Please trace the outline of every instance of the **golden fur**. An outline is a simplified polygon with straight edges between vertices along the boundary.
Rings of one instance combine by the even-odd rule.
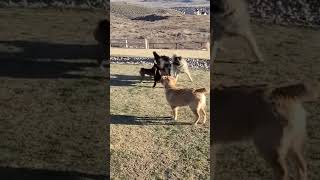
[[[300,180],[307,180],[307,168],[303,153],[303,149],[306,136],[306,113],[302,103],[306,101],[316,100],[320,89],[318,84],[306,83],[299,84],[281,87],[261,86],[258,87],[248,86],[226,87],[222,86],[214,88],[211,93],[211,102],[214,108],[212,110],[213,121],[211,129],[211,146],[213,143],[224,143],[249,139],[253,139],[255,146],[265,159],[272,166],[276,180],[289,180],[289,176],[288,167],[286,162],[289,152],[293,155],[289,163],[296,163],[298,170]]]
[[[196,117],[195,125],[199,122],[201,117],[201,112],[203,115],[203,122],[201,123],[205,124],[206,120],[206,98],[205,94],[209,92],[204,88],[197,89],[187,88],[177,88],[176,85],[176,80],[174,77],[170,76],[162,76],[161,81],[160,79],[161,85],[162,83],[165,88],[165,92],[166,98],[168,102],[172,109],[173,113],[174,120],[177,120],[178,112],[177,114],[178,108],[178,107],[185,106],[189,106],[191,110],[192,110]]]
[[[220,46],[221,41],[225,35],[234,36],[239,36],[244,38],[248,43],[254,54],[257,62],[261,61],[259,62],[265,61],[256,43],[256,41],[251,29],[250,24],[250,18],[248,10],[248,5],[246,0],[215,0],[212,4],[212,19],[211,21],[213,25],[211,29],[213,35],[211,37],[211,42],[213,42],[212,54],[211,55],[212,59],[215,60]]]

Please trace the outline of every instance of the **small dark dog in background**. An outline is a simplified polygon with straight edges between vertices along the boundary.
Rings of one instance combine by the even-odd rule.
[[[109,31],[110,25],[109,20],[105,19],[99,21],[94,31],[93,36],[94,34],[94,39],[98,42],[98,46],[97,50],[98,50],[97,56],[98,54],[97,61],[99,65],[102,70],[105,70],[107,64],[107,60],[109,55],[109,49],[108,45],[109,41],[108,35],[109,37],[110,29]]]
[[[142,82],[145,76],[146,75],[154,77],[156,75],[157,65],[158,64],[154,64],[152,68],[150,69],[145,68],[141,68],[139,72],[141,77],[140,82]]]
[[[168,73],[164,72],[166,71],[160,69],[158,65],[157,66],[156,61],[151,69],[143,68],[141,68],[139,72],[140,74],[140,78],[141,76],[140,82],[142,82],[145,76],[145,75],[152,76],[154,81],[154,83],[153,87],[155,87],[158,82],[160,82],[162,75],[168,75]]]

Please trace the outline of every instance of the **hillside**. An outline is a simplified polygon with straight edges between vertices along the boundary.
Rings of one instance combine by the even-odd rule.
[[[166,8],[155,8],[140,6],[128,3],[120,3],[111,3],[111,39],[121,39],[125,38],[134,39],[138,38],[142,39],[144,38],[151,39],[158,42],[165,42],[172,41],[170,42],[183,41],[208,41],[209,37],[210,20],[210,16],[203,16],[185,15],[175,10]]]

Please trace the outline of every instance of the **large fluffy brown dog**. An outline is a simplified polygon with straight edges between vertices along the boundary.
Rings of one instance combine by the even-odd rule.
[[[211,30],[211,42],[213,42],[213,46],[211,56],[212,60],[215,60],[220,46],[221,41],[225,35],[234,36],[240,36],[244,38],[251,48],[255,56],[256,60],[255,62],[259,62],[264,61],[264,59],[256,43],[256,41],[250,27],[250,18],[248,10],[248,5],[246,0],[214,0],[211,5],[211,11],[212,17],[211,21],[212,25]]]
[[[108,48],[109,40],[109,35],[110,29],[109,31],[110,26],[108,18],[103,20],[99,21],[94,31],[93,36],[94,34],[94,38],[98,43],[98,48],[97,56],[98,54],[97,60],[100,67],[100,68],[104,69],[105,68],[104,65],[108,63],[107,62],[109,54],[109,46]]]
[[[253,87],[246,86],[230,87],[217,87],[212,90],[211,95],[212,110],[211,137],[211,145],[214,149],[213,143],[224,143],[244,140],[247,139],[253,139],[255,146],[265,159],[272,167],[277,180],[288,180],[289,176],[286,161],[289,152],[292,152],[293,159],[292,163],[296,162],[301,180],[307,180],[307,168],[303,153],[303,147],[306,135],[306,112],[302,105],[303,102],[315,100],[318,96],[320,89],[318,83],[303,84],[299,84],[274,88],[265,86]]]
[[[189,106],[191,110],[192,110],[196,117],[196,120],[194,124],[197,125],[201,117],[201,112],[203,115],[203,122],[201,123],[205,124],[206,120],[206,98],[205,94],[209,92],[204,88],[195,89],[187,88],[177,88],[176,85],[176,80],[174,77],[170,76],[162,76],[161,81],[160,79],[161,84],[165,87],[165,92],[166,98],[168,102],[172,109],[173,113],[174,120],[177,120],[178,112],[177,114],[178,108],[178,107],[185,106]]]

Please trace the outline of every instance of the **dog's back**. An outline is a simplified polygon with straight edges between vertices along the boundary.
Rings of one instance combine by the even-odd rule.
[[[315,100],[318,96],[319,87],[318,84],[305,84],[304,83],[280,87],[269,87],[265,85],[261,86],[250,86],[224,87],[214,88],[211,92],[211,102],[215,108],[212,109],[212,117],[213,121],[212,132],[213,142],[224,142],[237,141],[252,137],[258,132],[259,133],[271,131],[274,135],[281,136],[284,127],[288,125],[289,121],[293,121],[292,116],[297,109],[303,113],[302,102]]]
[[[262,121],[262,118],[266,118],[272,114],[272,110],[270,107],[271,103],[265,100],[263,94],[260,90],[251,88],[244,88],[240,87],[236,88],[230,87],[225,87],[223,88],[214,88],[211,92],[211,104],[213,105],[212,122],[213,120],[212,133],[213,141],[217,143],[222,142],[237,141],[245,139],[250,137],[254,133],[256,125]]]

